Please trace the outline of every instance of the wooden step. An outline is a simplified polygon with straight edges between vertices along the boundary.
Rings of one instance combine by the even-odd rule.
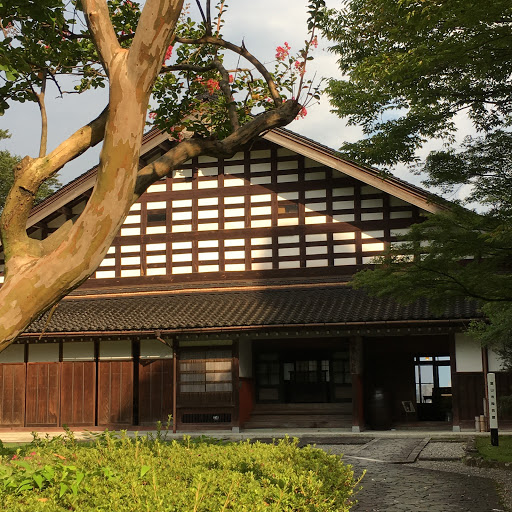
[[[352,403],[294,403],[292,404],[256,404],[253,409],[250,419],[244,424],[244,428],[341,428],[350,426],[352,419]]]
[[[251,417],[249,421],[244,424],[244,428],[252,429],[263,428],[337,428],[350,427],[352,418],[349,416],[331,416],[317,415],[308,417],[304,416],[288,415],[277,415],[273,416],[263,416],[255,418]]]
[[[318,414],[335,414],[344,414],[351,413],[352,409],[352,403],[316,403],[312,404],[304,403],[299,404],[256,404],[253,409],[252,415],[292,414],[301,414],[305,415]]]

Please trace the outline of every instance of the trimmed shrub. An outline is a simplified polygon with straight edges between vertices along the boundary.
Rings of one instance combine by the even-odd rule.
[[[129,438],[124,431],[119,434],[106,431],[89,443],[76,443],[71,434],[52,440],[37,440],[13,453],[4,449],[0,461],[0,501],[4,510],[37,512],[78,510],[82,512],[91,511],[211,512],[238,511],[257,512],[304,511],[327,512],[348,511],[354,503],[354,489],[359,485],[350,466],[343,464],[340,458],[310,446],[299,448],[296,440],[285,439],[269,444],[245,442],[231,443],[202,437],[195,439],[184,437],[183,441],[166,441],[162,435]]]

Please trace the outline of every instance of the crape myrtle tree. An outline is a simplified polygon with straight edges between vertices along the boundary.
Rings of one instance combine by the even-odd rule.
[[[347,79],[330,81],[328,90],[334,110],[351,124],[362,126],[366,138],[357,142],[345,144],[340,150],[348,157],[384,169],[400,162],[413,163],[413,170],[426,176],[426,183],[451,193],[463,185],[468,192],[466,200],[451,205],[445,212],[431,216],[423,223],[413,227],[410,234],[378,260],[380,265],[357,274],[353,283],[379,295],[390,295],[406,303],[420,297],[430,297],[432,305],[441,308],[456,297],[475,299],[479,302],[487,320],[473,324],[472,330],[482,341],[501,346],[507,362],[512,365],[512,160],[512,4],[507,0],[347,0],[339,11],[330,10],[323,28],[333,44],[331,50],[340,56],[339,64]],[[422,162],[417,159],[417,150],[427,141],[434,138],[444,141],[443,150],[433,152]],[[454,147],[457,125],[463,116],[475,134],[458,147]],[[479,213],[469,207],[477,203]]]
[[[209,0],[195,2],[199,12],[198,21],[193,21],[182,0],[147,0],[143,3],[127,0],[0,0],[0,107],[3,111],[14,101],[34,101],[39,107],[42,123],[40,151],[37,158],[24,157],[15,168],[14,183],[6,199],[0,223],[2,246],[5,256],[5,281],[0,290],[0,350],[6,348],[36,318],[88,278],[102,260],[132,205],[149,186],[195,156],[229,157],[266,131],[289,123],[302,113],[307,102],[319,96],[303,75],[312,49],[316,44],[315,28],[323,0],[310,0],[307,8],[309,36],[303,49],[293,57],[287,44],[277,49],[275,67],[269,71],[243,44],[234,44],[224,39],[221,32],[227,3],[223,0],[212,9]],[[34,240],[27,235],[26,226],[38,189],[67,163],[91,147],[102,143],[96,183],[85,208],[78,218],[68,221],[44,240]],[[83,93],[92,88],[108,86],[109,102],[100,115],[48,153],[45,96],[47,87],[56,87],[64,94],[62,77],[66,75],[79,76],[74,92]],[[151,164],[139,169],[139,153],[151,94],[156,104],[149,115],[157,127],[169,131],[174,140],[172,148]],[[228,53],[233,53],[235,65],[228,64]]]
[[[19,156],[11,154],[8,150],[0,150],[0,212],[2,211],[7,195],[13,184],[14,180],[14,169],[19,163],[21,159]],[[35,200],[35,204],[41,201],[61,186],[61,185],[57,177],[52,177],[43,183],[36,194]],[[0,129],[0,141],[11,136],[8,131]]]

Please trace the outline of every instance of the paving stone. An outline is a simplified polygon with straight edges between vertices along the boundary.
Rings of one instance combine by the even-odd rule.
[[[493,512],[505,510],[500,503],[494,482],[488,478],[424,469],[412,464],[400,464],[385,462],[377,462],[360,458],[361,452],[377,456],[378,443],[369,443],[354,455],[349,455],[347,449],[344,456],[345,462],[352,466],[357,477],[365,470],[367,471],[361,482],[362,489],[356,496],[358,503],[352,510],[356,512]],[[411,446],[410,440],[393,440],[394,444],[386,443],[382,445],[387,450],[385,456],[392,460],[407,452]],[[343,445],[325,445],[320,447],[331,453],[342,453]],[[393,446],[397,451],[394,456],[392,452]]]

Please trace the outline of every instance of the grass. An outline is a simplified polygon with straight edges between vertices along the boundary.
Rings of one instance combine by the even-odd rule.
[[[512,462],[512,436],[499,436],[499,446],[492,446],[491,443],[490,437],[478,437],[476,440],[476,447],[479,453],[484,459],[502,462]]]

